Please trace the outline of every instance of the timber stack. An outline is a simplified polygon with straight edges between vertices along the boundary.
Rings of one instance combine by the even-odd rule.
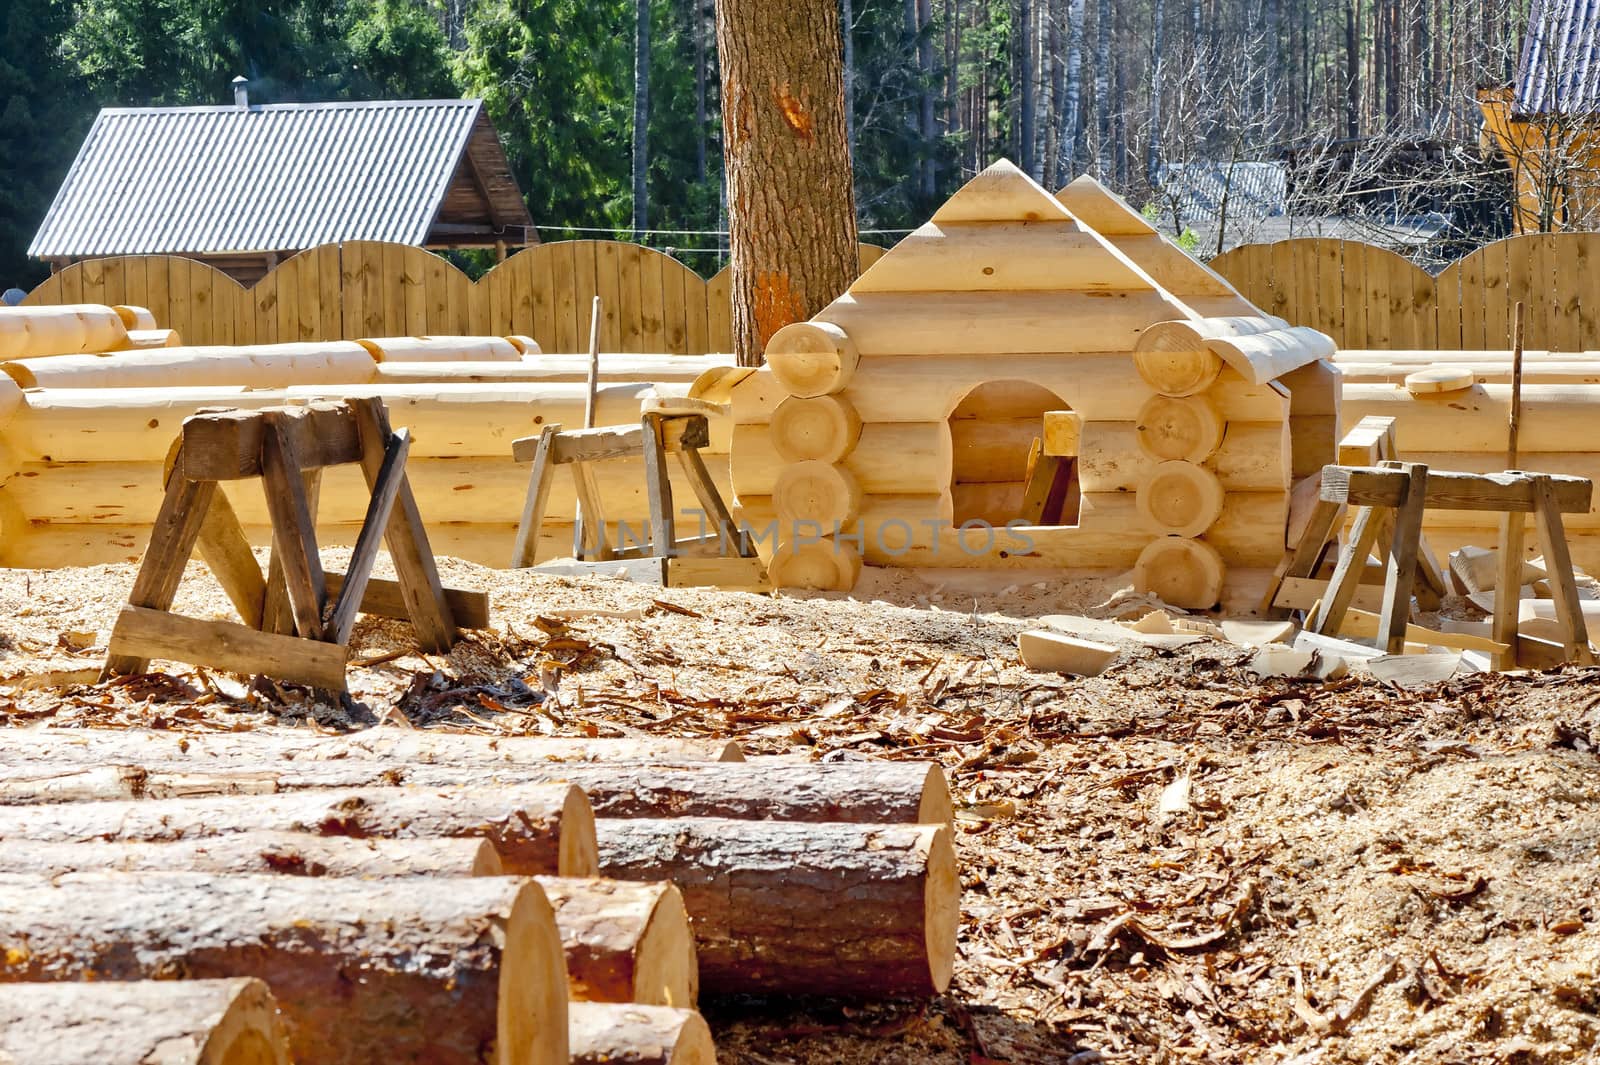
[[[707,742],[484,737],[382,728],[339,738],[272,729],[244,734],[47,730],[0,730],[0,1016],[28,1019],[0,1033],[0,1048],[22,1061],[135,1060],[153,1040],[180,1040],[191,1062],[471,1062],[492,1045],[500,1063],[632,1061],[687,1065],[715,1061],[710,1031],[696,1011],[700,993],[869,998],[932,996],[949,986],[959,917],[959,881],[951,835],[952,799],[935,764],[746,762],[736,744]],[[139,1008],[151,1014],[111,1052],[101,1020]],[[32,1044],[60,1039],[64,1057],[39,1056]],[[211,915],[177,924],[170,913]]]

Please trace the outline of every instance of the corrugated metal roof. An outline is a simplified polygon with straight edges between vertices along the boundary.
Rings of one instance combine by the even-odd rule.
[[[1162,165],[1159,175],[1159,192],[1154,200],[1166,225],[1172,225],[1174,213],[1183,226],[1218,222],[1226,199],[1229,224],[1284,214],[1287,208],[1287,180],[1283,164],[1268,162],[1193,162]]]
[[[1600,110],[1600,0],[1533,0],[1528,28],[1518,66],[1512,112],[1517,115],[1587,114]]]
[[[38,258],[153,253],[204,254],[293,250],[341,240],[380,240],[422,245],[482,110],[479,99],[101,110],[28,252]]]

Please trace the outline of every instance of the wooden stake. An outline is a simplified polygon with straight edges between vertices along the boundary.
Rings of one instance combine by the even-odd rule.
[[[575,510],[575,552],[580,558],[609,558],[605,542],[604,517],[591,500],[596,494],[592,477],[583,462],[575,463],[572,471],[579,500]],[[599,371],[599,330],[602,302],[601,297],[595,296],[592,303],[591,324],[589,339],[587,388],[583,429],[595,428]],[[536,545],[538,530],[532,529],[530,533]]]
[[[1521,414],[1521,393],[1524,346],[1524,304],[1519,300],[1515,305],[1513,336],[1513,363],[1507,459],[1507,470],[1515,470],[1518,466],[1519,437]]]

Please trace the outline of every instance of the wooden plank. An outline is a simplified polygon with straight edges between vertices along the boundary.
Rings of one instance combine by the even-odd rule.
[[[121,610],[109,641],[113,655],[131,660],[166,659],[247,675],[260,673],[285,681],[333,691],[343,691],[347,650],[342,646],[263,632],[230,622],[197,620],[157,610],[128,605]]]
[[[156,318],[157,324],[163,328],[171,328],[172,313],[171,308],[172,289],[170,281],[172,256],[156,256],[150,258],[147,280],[148,289],[146,306]]]
[[[706,282],[706,298],[708,313],[708,344],[712,351],[723,352],[733,352],[731,333],[731,268],[725,266]]]
[[[47,299],[43,302],[58,302],[64,304],[72,304],[86,302],[83,296],[83,283],[82,276],[83,272],[81,266],[75,265],[69,267],[55,277],[60,279],[60,290],[58,299]]]
[[[261,628],[266,595],[266,582],[253,554],[249,543],[225,494],[214,491],[197,539],[197,547],[203,559],[239,614],[244,624],[254,629]]]
[[[1392,253],[1366,245],[1347,244],[1347,256],[1357,248],[1362,264],[1363,298],[1367,305],[1367,340],[1370,347],[1387,349],[1396,347],[1395,319],[1398,309],[1398,296],[1394,291],[1392,275],[1393,265]]]
[[[1514,302],[1508,292],[1511,270],[1513,237],[1489,245],[1479,251],[1482,264],[1481,286],[1482,290],[1483,347],[1488,350],[1508,350],[1511,346],[1511,309]]]
[[[1592,294],[1587,298],[1582,296],[1585,286],[1573,283],[1573,279],[1595,278],[1594,270],[1600,270],[1600,233],[1587,232],[1568,234],[1566,242],[1571,249],[1571,266],[1562,266],[1561,284],[1571,291],[1578,317],[1577,350],[1587,351],[1600,349],[1600,296]]]
[[[329,341],[343,339],[343,282],[341,262],[342,258],[340,246],[335,242],[318,246],[314,251],[317,262],[317,289],[316,302],[317,312],[313,328],[314,339]]]
[[[343,315],[341,339],[354,339],[369,335],[366,331],[366,284],[364,273],[366,266],[361,241],[348,241],[341,246],[341,279],[343,303]]]
[[[595,294],[601,299],[600,342],[599,351],[604,352],[621,352],[621,316],[625,311],[620,292],[620,266],[618,249],[626,246],[616,241],[601,241],[595,243]]]
[[[590,305],[586,303],[579,307],[574,250],[574,242],[566,241],[548,246],[551,263],[554,327],[553,344],[546,347],[541,339],[541,344],[546,352],[576,353],[586,350],[581,339],[586,330]]]
[[[190,480],[175,474],[168,479],[163,500],[129,598],[130,605],[164,612],[170,608],[216,489],[215,482]],[[105,670],[108,675],[141,673],[148,667],[146,657],[130,652],[117,653],[114,649],[108,658]]]
[[[1525,563],[1523,518],[1516,514],[1503,514],[1500,519],[1498,587],[1509,589],[1520,588],[1522,571]],[[1514,649],[1506,653],[1493,656],[1493,667],[1497,670],[1514,669],[1518,663],[1516,651],[1520,618],[1520,606],[1517,594],[1496,595],[1492,619],[1491,638]]]
[[[406,621],[410,620],[399,582],[370,576],[360,604],[359,613]],[[487,592],[445,587],[444,593],[458,627],[472,629],[487,629],[490,625],[490,600]],[[340,595],[344,586],[345,574],[335,571],[325,571],[325,579],[330,597]]]
[[[297,407],[226,411],[197,415],[185,420],[182,431],[185,447],[182,458],[185,475],[193,479],[230,480],[260,476],[264,468],[260,458],[265,437],[265,416],[275,416],[302,470],[360,461],[362,446],[356,417],[344,403],[319,402]]]
[[[755,554],[748,537],[738,528],[697,449],[689,446],[678,451],[680,463],[701,507],[701,526],[715,526],[719,550],[726,551],[730,549],[743,558]]]
[[[557,311],[554,272],[554,258],[540,247],[521,253],[516,257],[524,262],[527,273],[527,288],[530,294],[532,311],[531,334],[547,353],[559,350],[556,345],[557,330],[556,319]]]
[[[441,585],[430,543],[408,480],[398,490],[385,537],[419,645],[426,652],[441,653],[453,646],[456,638],[456,627]],[[374,489],[384,461],[390,431],[386,412],[381,401],[375,398],[346,401],[356,414],[362,445],[362,469],[369,488]]]
[[[1393,534],[1387,560],[1384,598],[1377,640],[1392,654],[1404,653],[1417,565],[1429,472],[1427,465],[1406,463],[1400,469],[1409,479],[1406,497],[1396,512],[1393,523]]]
[[[1316,266],[1316,314],[1313,327],[1332,337],[1342,328],[1344,314],[1343,297],[1342,254],[1339,241],[1319,237],[1315,242],[1314,251]]]
[[[651,252],[638,245],[628,244],[623,246],[619,261],[618,286],[619,312],[621,327],[617,350],[630,353],[642,353],[648,351],[643,345],[643,310],[641,285],[643,274],[643,260]]]
[[[295,620],[289,600],[281,553],[275,548],[271,551],[266,579],[266,593],[263,605],[261,630],[294,636]],[[318,515],[321,483],[321,469],[302,471],[301,479],[306,500],[314,523]]]
[[[1576,283],[1576,279],[1585,277],[1579,255],[1587,234],[1561,233],[1550,235],[1544,246],[1549,266],[1548,293],[1553,318],[1552,349],[1567,352],[1583,352],[1583,327],[1580,305],[1580,292],[1584,286]]]
[[[1525,347],[1549,350],[1552,324],[1548,299],[1548,286],[1541,282],[1543,233],[1509,238],[1506,244],[1508,274],[1506,288],[1508,319],[1506,349],[1512,347],[1511,333],[1514,321],[1515,304],[1520,301],[1525,304]]]
[[[572,241],[574,292],[577,316],[577,339],[580,346],[574,350],[587,351],[589,346],[593,299],[596,294],[597,248],[599,242],[591,240]]]
[[[383,317],[378,331],[367,335],[380,337],[409,335],[410,331],[406,327],[407,314],[406,305],[409,287],[406,279],[405,262],[407,247],[389,242],[384,242],[380,245],[381,253],[381,282]]]
[[[1448,265],[1435,279],[1434,286],[1435,316],[1435,342],[1440,350],[1460,350],[1481,345],[1467,345],[1463,339],[1463,306],[1461,261]]]
[[[299,635],[310,640],[322,640],[324,632],[322,614],[327,597],[317,545],[314,522],[301,478],[299,465],[286,434],[278,431],[284,420],[276,411],[264,414],[265,424],[260,455],[262,485],[272,523],[274,555],[280,560],[288,598]]]
[[[124,304],[136,302],[130,298],[130,268],[134,274],[140,274],[137,257],[117,256],[107,260],[104,272],[104,300],[96,301],[108,304]]]
[[[655,554],[668,558],[674,553],[675,535],[675,516],[668,465],[660,431],[662,415],[647,412],[642,418],[645,431],[643,441],[644,472],[650,516],[651,542]]]
[[[1283,610],[1309,611],[1320,600],[1326,597],[1327,581],[1316,578],[1285,578],[1274,601],[1277,608]],[[1375,613],[1381,609],[1383,590],[1381,584],[1369,584],[1362,581],[1351,603],[1354,608]]]
[[[423,249],[412,247],[402,247],[400,258],[400,273],[404,302],[403,335],[411,336],[426,335],[428,331],[429,301],[425,283],[429,260],[435,258]]]
[[[595,461],[642,456],[646,432],[642,425],[614,426],[564,432],[554,441],[551,461],[556,465],[579,461]],[[664,417],[661,432],[667,451],[710,446],[709,423],[704,415]],[[533,461],[542,436],[522,438],[513,443],[513,457],[515,461]]]
[[[650,249],[640,259],[640,350],[650,352],[669,352],[666,342],[665,315],[664,274],[669,267],[667,257]]]
[[[1428,478],[1426,507],[1433,510],[1534,512],[1535,496],[1532,476],[1513,472],[1473,474],[1453,471],[1433,471]],[[1405,477],[1392,470],[1330,466],[1324,468],[1321,489],[1321,499],[1358,506],[1399,507],[1406,497]],[[1561,513],[1585,513],[1589,510],[1593,483],[1586,478],[1551,475],[1550,482]]]
[[[681,269],[682,292],[685,320],[685,331],[684,354],[701,355],[710,352],[707,295],[706,285],[699,275],[685,264]]]
[[[452,318],[451,303],[452,284],[454,268],[440,255],[424,252],[422,286],[423,319],[421,333],[427,335],[463,335]]]
[[[1316,572],[1336,527],[1346,512],[1346,505],[1318,499],[1297,546],[1288,552],[1275,570],[1262,600],[1263,611],[1286,607],[1279,599],[1279,593],[1287,579],[1308,578]]]
[[[1350,541],[1341,551],[1334,572],[1328,582],[1326,595],[1321,605],[1305,626],[1308,631],[1331,635],[1339,631],[1345,615],[1356,595],[1369,555],[1387,523],[1387,511],[1372,507],[1361,507],[1357,511],[1351,530]]]
[[[614,556],[606,537],[606,526],[603,503],[592,469],[588,463],[579,462],[570,465],[577,501],[575,519],[579,555],[583,558],[604,560]]]
[[[1563,649],[1569,661],[1584,665],[1594,665],[1594,658],[1590,648],[1586,624],[1576,587],[1569,547],[1566,540],[1553,479],[1545,474],[1533,477],[1535,498],[1535,520],[1549,578],[1556,614],[1563,628]],[[1508,590],[1517,585],[1509,583],[1500,587]]]
[[[539,435],[527,492],[510,563],[511,568],[524,568],[533,565],[538,547],[555,466],[552,462],[554,443],[562,428],[558,423],[544,426]],[[518,446],[526,441],[517,441]]]
[[[711,558],[675,557],[666,560],[666,584],[670,587],[715,587],[727,590],[766,592],[770,590],[765,564],[757,557],[719,557]]]
[[[409,431],[402,427],[391,434],[372,491],[372,495],[353,550],[343,586],[336,599],[329,626],[333,643],[347,643],[358,612],[401,485],[405,479],[405,465],[410,445]]]
[[[501,304],[502,327],[495,335],[530,335],[536,324],[536,302],[537,292],[532,275],[540,260],[524,252],[506,261],[511,270],[509,277],[512,283]]]
[[[688,310],[685,304],[684,269],[681,264],[669,258],[662,266],[663,296],[662,310],[664,350],[677,354],[687,354],[689,338]]]

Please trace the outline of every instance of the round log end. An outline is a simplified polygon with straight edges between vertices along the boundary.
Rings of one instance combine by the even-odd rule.
[[[1226,568],[1221,556],[1213,546],[1199,540],[1170,537],[1153,541],[1141,552],[1134,569],[1135,589],[1142,594],[1152,594],[1169,604],[1186,609],[1209,609],[1220,600]]]
[[[123,323],[125,329],[129,331],[138,330],[155,330],[159,328],[156,319],[151,311],[143,307],[119,305],[112,307]]]
[[[568,1011],[573,1065],[715,1065],[716,1056],[710,1031],[702,1017],[692,1010],[630,1004],[572,1003]]]
[[[788,465],[780,471],[774,486],[772,500],[778,517],[786,525],[808,522],[818,524],[817,535],[828,532],[836,525],[844,525],[860,513],[863,494],[858,481],[850,471],[839,465],[812,460]]]
[[[853,342],[840,327],[824,322],[802,322],[788,325],[778,331],[768,342],[765,353],[767,363],[779,385],[793,397],[814,398],[838,393],[846,387],[854,375],[859,362],[859,355]]]
[[[1205,396],[1173,397],[1157,395],[1146,402],[1137,416],[1137,434],[1140,446],[1148,455],[1159,460],[1180,460],[1199,463],[1215,452],[1223,437],[1224,421],[1213,403]]]
[[[1416,371],[1407,375],[1404,380],[1407,391],[1414,395],[1424,395],[1454,392],[1470,389],[1476,381],[1474,373],[1468,368],[1445,366],[1437,366]]]
[[[635,956],[633,999],[635,1003],[694,1009],[698,996],[698,966],[694,941],[682,895],[677,886],[666,884],[650,912],[645,931],[639,942]]]
[[[543,889],[534,880],[521,881],[504,926],[505,941],[499,975],[497,1016],[498,1038],[493,1060],[504,1065],[566,1065],[569,1057],[569,1039],[566,1018],[568,988],[564,950],[552,907]]]
[[[768,567],[769,578],[775,588],[828,591],[847,591],[853,588],[859,576],[862,562],[858,549],[851,543],[835,543],[830,538],[817,541],[791,542],[777,548]]]
[[[924,890],[925,912],[925,937],[931,985],[936,993],[942,993],[948,989],[953,972],[960,915],[960,885],[950,827],[946,825],[926,826],[927,868]]]
[[[204,1045],[198,1060],[199,1065],[288,1065],[292,1060],[287,1037],[276,1002],[266,984],[257,979],[239,980],[240,986],[223,1016]]]
[[[568,788],[561,817],[558,865],[558,875],[565,877],[589,877],[598,875],[599,867],[594,815],[591,805],[582,789],[574,785]]]
[[[1134,355],[1135,366],[1143,380],[1159,393],[1171,397],[1185,397],[1197,394],[1211,385],[1218,377],[1223,366],[1222,358],[1208,350],[1193,350],[1192,344],[1190,349],[1169,351],[1162,350],[1136,351]]]
[[[1137,488],[1136,503],[1139,513],[1159,531],[1166,534],[1187,537],[1199,536],[1221,516],[1225,492],[1217,476],[1205,468],[1186,461],[1173,460],[1160,463]]]
[[[769,429],[774,450],[784,462],[793,463],[814,460],[830,463],[838,462],[854,449],[860,437],[862,424],[859,415],[850,401],[830,395],[812,398],[789,397],[773,411]]]
[[[918,822],[925,824],[950,824],[953,819],[953,804],[943,766],[937,763],[930,763],[927,768],[927,773],[920,799],[918,811]]]
[[[509,335],[503,338],[515,348],[519,355],[539,355],[543,353],[540,345],[532,337],[521,335]]]

